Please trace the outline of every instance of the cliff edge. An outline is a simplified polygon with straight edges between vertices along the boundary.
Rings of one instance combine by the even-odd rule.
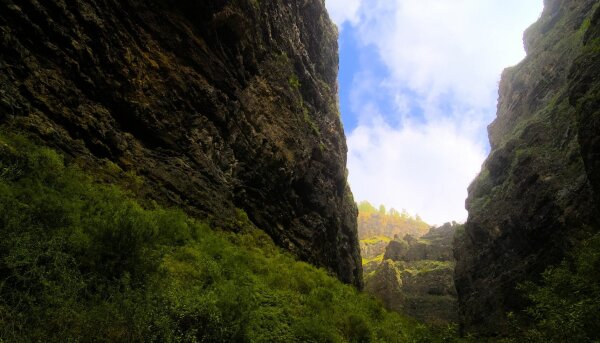
[[[600,230],[598,154],[600,150],[599,100],[600,48],[600,14],[598,0],[546,0],[541,18],[525,32],[524,40],[527,56],[521,63],[504,71],[500,85],[497,117],[488,129],[492,150],[479,175],[469,188],[469,194],[466,204],[469,214],[464,231],[456,235],[454,253],[457,260],[455,279],[459,299],[460,319],[465,330],[488,334],[502,334],[508,330],[506,312],[523,310],[527,303],[515,286],[527,280],[537,281],[545,269],[560,262],[577,242]]]

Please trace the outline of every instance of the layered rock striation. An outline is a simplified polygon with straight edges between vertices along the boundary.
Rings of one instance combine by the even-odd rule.
[[[457,234],[454,253],[457,260],[455,280],[459,298],[461,324],[465,330],[488,334],[502,334],[508,330],[506,312],[522,310],[526,304],[517,286],[520,282],[538,279],[541,272],[562,260],[575,243],[600,229],[599,188],[600,86],[600,10],[597,0],[546,0],[541,18],[525,32],[524,40],[527,56],[521,63],[504,71],[500,85],[497,119],[488,127],[492,150],[479,175],[469,188],[469,194],[466,204],[469,214],[464,232]]]
[[[197,216],[210,217],[216,223],[228,229],[236,227],[229,219],[235,217],[236,209],[243,209],[255,224],[264,230],[281,246],[307,261],[331,269],[342,281],[360,286],[362,275],[356,224],[357,210],[346,180],[346,144],[337,104],[337,30],[328,17],[322,0],[295,1],[219,0],[196,1],[86,0],[8,0],[0,2],[0,122],[5,130],[23,130],[40,142],[62,150],[67,157],[92,170],[111,162],[116,172],[101,176],[118,180],[124,172],[142,177],[141,194],[167,206],[178,206]]]

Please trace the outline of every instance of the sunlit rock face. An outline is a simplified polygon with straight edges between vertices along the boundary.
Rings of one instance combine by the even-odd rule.
[[[506,312],[522,310],[525,303],[516,285],[525,280],[536,280],[544,269],[559,262],[578,240],[599,230],[600,126],[600,12],[597,0],[547,0],[541,18],[526,31],[524,38],[527,56],[522,63],[504,71],[500,85],[497,119],[488,127],[492,150],[479,175],[469,188],[469,194],[466,204],[469,214],[464,232],[456,236],[454,253],[457,259],[455,280],[459,298],[460,317],[464,330],[490,334],[500,334],[507,331]]]
[[[386,248],[390,240],[381,240],[375,240],[372,242],[365,242],[361,241],[360,244],[361,251],[361,255],[363,259],[371,259],[376,257],[385,253]]]
[[[384,206],[382,205],[377,209],[365,200],[358,204],[359,213],[358,218],[358,233],[360,241],[360,247],[362,260],[363,274],[368,275],[378,268],[379,264],[383,261],[384,255],[389,242],[395,239],[400,239],[408,234],[416,238],[420,237],[427,233],[430,228],[430,226],[417,216],[412,217],[405,210],[401,213],[394,209],[386,211]]]
[[[326,13],[323,0],[294,1],[222,0],[124,0],[44,0],[9,0],[0,2],[0,121],[5,128],[27,131],[42,142],[60,150],[91,170],[110,161],[118,166],[113,174],[105,173],[99,176],[111,180],[119,177],[118,168],[142,177],[141,194],[164,205],[182,207],[192,214],[211,218],[215,224],[234,230],[236,208],[243,209],[257,226],[268,232],[278,244],[305,260],[333,271],[343,281],[361,286],[362,274],[356,226],[356,207],[346,180],[346,144],[337,106],[337,31]]]
[[[428,234],[418,238],[408,235],[391,241],[387,247],[382,261],[375,270],[367,274],[365,278],[365,290],[382,301],[388,309],[413,317],[430,324],[439,325],[444,325],[458,322],[458,312],[456,294],[453,277],[455,262],[452,255],[452,243],[454,232],[462,226],[448,223],[438,228],[431,228]]]
[[[384,259],[390,259],[398,261],[409,261],[407,262],[422,260],[445,261],[449,261],[453,260],[452,247],[453,234],[460,225],[447,223],[442,226],[437,228],[431,228],[429,232],[420,239],[407,235],[402,239],[392,241],[387,247],[384,255]]]

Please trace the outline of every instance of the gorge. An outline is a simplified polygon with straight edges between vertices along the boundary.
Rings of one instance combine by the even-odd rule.
[[[545,0],[541,18],[524,33],[527,58],[502,73],[496,119],[488,128],[491,152],[467,192],[468,221],[432,227],[416,216],[364,202],[356,204],[348,180],[346,139],[338,106],[338,30],[329,18],[323,0],[175,0],[1,0],[0,5],[0,342],[481,342],[586,342],[600,339],[597,314],[600,309],[600,86],[600,3],[596,0]]]

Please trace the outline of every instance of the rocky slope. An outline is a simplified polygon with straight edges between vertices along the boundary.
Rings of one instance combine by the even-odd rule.
[[[536,280],[544,269],[560,261],[577,241],[600,229],[599,189],[600,85],[600,13],[598,0],[546,0],[544,11],[539,21],[526,31],[524,41],[528,57],[518,65],[505,70],[501,80],[497,119],[488,127],[492,150],[479,175],[470,187],[466,205],[470,214],[464,232],[456,237],[455,255],[457,259],[456,280],[463,329],[488,334],[501,334],[507,330],[506,312],[521,310],[526,304],[515,286],[525,280]]]
[[[418,239],[408,235],[390,242],[386,249],[383,262],[378,265],[376,270],[366,275],[365,280],[365,290],[382,301],[387,308],[416,318],[422,321],[432,324],[441,324],[456,323],[458,319],[458,308],[453,277],[455,263],[452,254],[452,241],[455,230],[461,226],[447,224],[439,228],[432,228],[429,233]]]
[[[245,210],[254,224],[267,232],[281,246],[307,261],[329,268],[343,281],[360,286],[362,275],[356,226],[356,207],[346,181],[346,145],[337,105],[337,34],[325,11],[323,0],[294,1],[218,0],[201,1],[83,0],[8,0],[0,2],[0,122],[6,130],[24,130],[41,142],[61,150],[72,159],[109,180],[121,179],[123,173],[134,173],[142,177],[141,194],[164,205],[182,207],[194,215],[212,218],[213,222],[226,228],[236,227],[230,220],[238,207]],[[107,160],[117,164],[112,173],[106,171]]]

